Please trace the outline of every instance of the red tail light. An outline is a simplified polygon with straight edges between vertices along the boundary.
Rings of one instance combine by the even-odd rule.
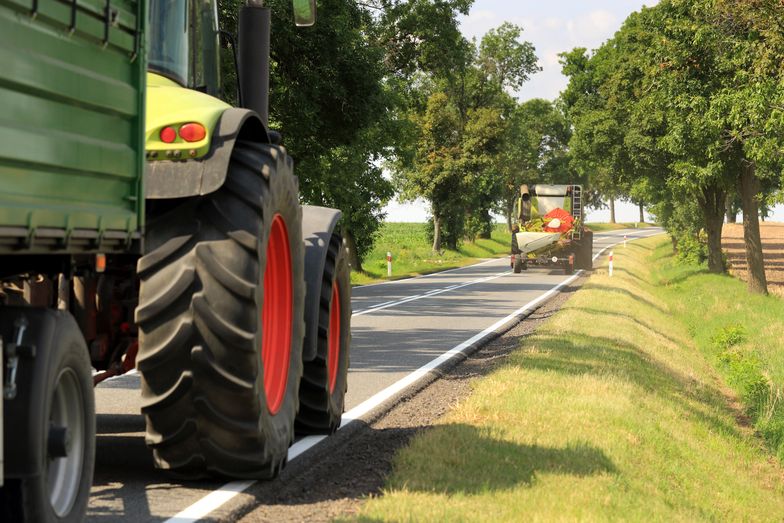
[[[179,136],[187,142],[197,142],[202,140],[206,135],[206,129],[201,124],[195,123],[186,123],[179,128]]]
[[[160,139],[165,143],[172,143],[175,141],[177,134],[173,127],[168,126],[161,129],[160,134]]]

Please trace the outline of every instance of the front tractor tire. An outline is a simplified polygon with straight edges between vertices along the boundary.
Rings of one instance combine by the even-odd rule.
[[[292,173],[292,161],[280,147],[240,142],[234,148],[225,185],[214,193],[180,202],[163,202],[153,210],[146,235],[148,253],[139,260],[140,292],[136,318],[140,333],[140,349],[137,364],[142,377],[143,412],[147,424],[146,442],[153,450],[155,465],[185,479],[212,476],[266,479],[276,476],[285,464],[288,448],[293,440],[302,365],[303,309],[304,305],[303,246],[297,182]]]
[[[300,388],[300,409],[296,422],[296,432],[303,434],[331,434],[338,429],[344,409],[351,338],[350,334],[351,302],[350,270],[347,259],[347,254],[340,235],[332,234],[328,248],[324,270],[321,276],[317,333],[317,353],[315,359],[305,363]]]

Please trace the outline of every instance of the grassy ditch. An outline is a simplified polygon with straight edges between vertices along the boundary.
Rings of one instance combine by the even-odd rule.
[[[397,457],[384,494],[367,502],[357,519],[398,521],[427,520],[517,521],[522,520],[710,520],[779,521],[784,513],[784,469],[753,430],[776,408],[774,399],[765,401],[768,411],[757,406],[763,390],[774,391],[784,367],[781,338],[784,316],[781,299],[748,297],[740,281],[704,274],[700,268],[678,265],[671,255],[667,240],[652,238],[615,250],[615,270],[612,279],[601,266],[582,289],[492,374],[475,382],[473,394],[432,427],[419,435]],[[745,409],[738,404],[727,383],[749,402]]]
[[[423,223],[384,223],[372,250],[365,258],[363,265],[365,273],[352,272],[352,284],[363,284],[387,279],[387,270],[386,253],[391,251],[393,258],[393,279],[430,273],[471,264],[482,258],[498,257],[509,253],[510,245],[510,237],[505,224],[498,224],[489,239],[478,239],[474,242],[463,242],[457,250],[444,249],[440,254],[432,253],[432,243],[427,236],[427,225]]]

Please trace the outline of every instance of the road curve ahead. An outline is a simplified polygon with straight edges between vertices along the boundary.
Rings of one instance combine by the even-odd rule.
[[[415,383],[438,365],[482,343],[493,333],[509,327],[522,315],[542,303],[571,277],[546,269],[531,269],[520,274],[512,274],[506,256],[462,268],[410,279],[353,288],[352,349],[347,402],[343,425],[367,415]],[[144,421],[140,414],[139,375],[127,375],[104,383],[96,389],[96,404],[98,412],[97,463],[88,514],[88,521],[166,521],[181,522],[219,519],[242,500],[242,492],[254,485],[252,481],[180,483],[153,469],[151,456],[144,444]],[[594,255],[620,242],[662,233],[661,229],[649,228],[596,233],[594,237]],[[297,441],[288,454],[291,461],[317,444],[321,438],[312,437]]]

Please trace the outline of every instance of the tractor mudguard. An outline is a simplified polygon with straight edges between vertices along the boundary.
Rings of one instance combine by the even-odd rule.
[[[226,110],[221,116],[212,137],[209,154],[200,159],[177,161],[148,161],[145,176],[145,191],[147,199],[158,199],[181,198],[209,194],[220,188],[225,181],[232,152],[236,140],[241,137],[259,143],[269,143],[269,137],[264,126],[256,113],[246,109],[232,108]]]
[[[303,361],[311,361],[317,356],[318,322],[320,306],[319,302],[323,275],[330,239],[341,216],[341,211],[329,208],[304,205],[302,219],[302,235],[305,246],[305,272],[306,288],[305,309],[304,313],[306,329],[303,350]]]

